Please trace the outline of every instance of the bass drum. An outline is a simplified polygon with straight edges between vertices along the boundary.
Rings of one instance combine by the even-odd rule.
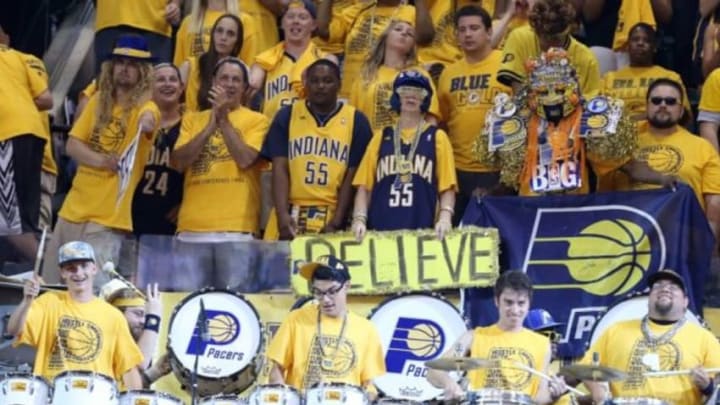
[[[610,306],[606,312],[600,316],[593,327],[589,344],[590,348],[606,329],[618,322],[623,321],[637,319],[642,319],[648,312],[648,295],[644,294],[633,294]],[[689,321],[705,327],[704,323],[701,319],[688,309],[685,316]]]
[[[170,358],[171,368],[185,390],[190,389],[192,371],[196,355],[198,355],[198,394],[203,397],[224,393],[239,393],[251,386],[257,377],[263,343],[263,330],[258,314],[253,305],[237,293],[222,289],[206,288],[189,295],[176,306],[171,316],[168,334],[167,348]],[[197,326],[202,301],[207,326],[208,334],[204,342]]]
[[[423,294],[413,293],[400,295],[385,300],[371,312],[370,319],[377,327],[385,355],[387,373],[374,380],[375,385],[390,399],[400,399],[424,402],[429,401],[441,395],[443,391],[432,386],[426,379],[428,369],[423,363],[440,357],[467,329],[467,323],[456,306],[438,294]],[[457,380],[459,376],[454,372],[450,374]]]

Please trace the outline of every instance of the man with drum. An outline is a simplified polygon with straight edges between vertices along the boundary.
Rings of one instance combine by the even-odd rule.
[[[133,339],[127,322],[121,313],[93,293],[93,282],[98,270],[93,249],[87,242],[73,241],[61,246],[58,253],[60,277],[67,286],[67,291],[47,292],[37,299],[41,279],[36,275],[25,283],[23,299],[8,321],[7,332],[17,337],[15,345],[26,344],[38,348],[33,372],[51,381],[59,374],[65,371],[88,371],[104,375],[114,380],[120,380],[128,390],[143,388],[138,368],[144,357]]]
[[[371,321],[347,310],[347,295],[350,288],[350,275],[346,264],[333,256],[321,256],[315,262],[307,263],[299,269],[300,275],[309,281],[309,288],[318,303],[303,306],[291,312],[281,325],[267,349],[266,355],[272,363],[269,379],[270,384],[288,384],[300,390],[310,389],[317,383],[343,383],[374,391],[372,380],[385,373],[384,355],[377,330]]]
[[[710,398],[715,387],[712,378],[704,369],[720,367],[720,344],[711,332],[692,322],[688,322],[685,316],[688,304],[687,290],[683,279],[677,272],[667,269],[656,272],[649,277],[648,284],[650,288],[648,303],[648,314],[640,320],[623,321],[609,327],[590,348],[582,362],[588,364],[599,359],[599,365],[613,368],[627,373],[627,378],[609,383],[609,393],[605,383],[585,381],[596,402],[610,398],[654,398],[678,405],[700,404],[703,398]]]
[[[469,390],[480,396],[485,389],[510,391],[516,394],[530,397],[539,404],[552,403],[568,390],[561,378],[546,376],[551,358],[551,346],[548,338],[523,327],[523,323],[528,313],[532,294],[532,282],[525,273],[518,271],[505,271],[498,279],[494,287],[495,303],[498,309],[499,319],[495,324],[487,327],[478,327],[463,334],[443,356],[445,358],[472,357],[480,360],[488,366],[468,372]],[[459,399],[467,396],[459,384],[445,371],[430,369],[426,378],[433,385],[444,390],[444,399]],[[538,378],[541,372],[547,378]]]
[[[126,319],[132,335],[143,355],[144,359],[140,366],[140,373],[145,387],[149,387],[154,381],[171,372],[169,361],[167,355],[163,355],[157,362],[152,363],[152,359],[157,347],[159,336],[159,331],[162,313],[162,304],[159,293],[158,284],[148,285],[145,296],[140,290],[119,279],[114,279],[103,287],[102,294],[108,303],[120,310]]]

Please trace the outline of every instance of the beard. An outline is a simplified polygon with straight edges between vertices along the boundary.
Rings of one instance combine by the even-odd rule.
[[[660,129],[668,129],[673,127],[677,125],[678,121],[669,116],[666,118],[661,118],[656,115],[648,116],[648,122],[654,127]]]
[[[670,313],[673,308],[673,303],[672,301],[668,301],[667,303],[659,301],[656,301],[654,307],[657,313],[663,316],[664,316]]]

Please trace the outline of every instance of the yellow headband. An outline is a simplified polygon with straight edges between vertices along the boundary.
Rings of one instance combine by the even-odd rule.
[[[122,56],[135,58],[142,59],[151,59],[151,53],[147,51],[140,50],[131,48],[114,48],[112,52],[112,56],[118,57],[122,57]]]
[[[111,304],[116,307],[140,307],[145,305],[145,299],[138,297],[134,298],[118,298],[112,301]]]

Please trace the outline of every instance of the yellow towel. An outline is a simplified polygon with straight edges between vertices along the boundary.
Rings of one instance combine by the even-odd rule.
[[[320,50],[312,41],[305,50],[295,62],[289,75],[290,85],[299,97],[304,98],[305,94],[302,82],[304,71],[308,66],[318,59],[326,57],[328,54]],[[274,69],[282,60],[285,54],[284,41],[279,43],[272,48],[262,53],[256,57],[255,61],[263,70],[268,71]]]
[[[622,0],[618,15],[618,21],[613,43],[613,50],[617,51],[623,49],[627,44],[629,38],[629,34],[632,27],[641,22],[646,23],[656,28],[656,23],[651,4],[651,0]]]

